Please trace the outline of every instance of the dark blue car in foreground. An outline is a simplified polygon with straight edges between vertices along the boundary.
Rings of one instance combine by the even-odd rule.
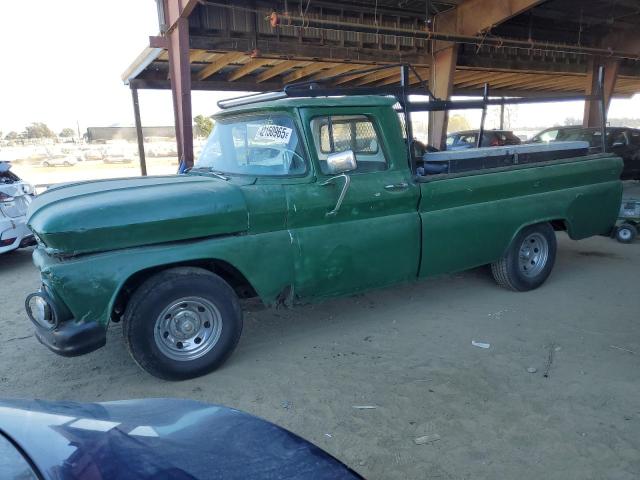
[[[14,400],[0,401],[0,480],[52,479],[59,480],[122,480],[280,479],[361,479],[359,475],[318,447],[280,427],[235,409],[187,400],[167,399],[148,399],[99,403],[51,402],[32,400]]]

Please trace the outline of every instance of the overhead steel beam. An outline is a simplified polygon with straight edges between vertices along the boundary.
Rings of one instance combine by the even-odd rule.
[[[439,34],[450,34],[464,36],[474,36],[542,2],[544,0],[466,0],[455,8],[435,16],[434,23],[434,31]],[[457,43],[436,40],[433,44],[433,57],[430,72],[430,88],[436,98],[448,100],[453,92],[454,81],[458,51]],[[445,146],[449,112],[445,111],[429,112],[429,140],[432,146],[441,149]],[[461,82],[466,86],[469,82]]]
[[[467,0],[456,8],[457,14],[457,29],[459,34],[464,35],[475,35],[490,29],[495,26],[511,18],[544,2],[546,0]]]

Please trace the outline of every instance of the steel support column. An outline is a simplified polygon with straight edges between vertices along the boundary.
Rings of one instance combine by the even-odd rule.
[[[182,167],[193,167],[193,138],[191,92],[191,78],[189,54],[189,29],[188,16],[198,2],[191,0],[184,1],[178,0],[165,0],[165,13],[169,26],[166,36],[168,41],[169,71],[171,81],[174,109],[178,157]]]
[[[452,44],[439,51],[434,54],[430,71],[430,78],[429,87],[434,96],[439,99],[446,100],[450,98],[453,90],[453,82],[457,58],[457,46]],[[442,150],[446,144],[446,138],[448,119],[448,111],[429,112],[429,142],[431,146]]]
[[[139,156],[140,167],[142,176],[147,176],[146,160],[144,146],[144,140],[141,122],[140,110],[139,105],[138,92],[136,88],[131,88],[135,122],[136,131]]]
[[[598,73],[600,66],[604,66],[604,104],[607,111],[609,107],[612,95],[614,91],[618,74],[619,66],[619,60],[613,59],[605,59],[594,57],[589,60],[586,90],[586,95],[599,95],[598,77]],[[583,127],[596,127],[600,126],[601,118],[601,106],[599,100],[587,100],[585,104],[583,122]]]

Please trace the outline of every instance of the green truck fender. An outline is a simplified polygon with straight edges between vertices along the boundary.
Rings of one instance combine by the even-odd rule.
[[[128,288],[133,288],[157,271],[175,266],[191,265],[202,266],[215,272],[234,286],[241,287],[244,280],[248,280],[249,286],[265,304],[270,305],[290,300],[282,296],[292,295],[293,273],[290,236],[287,230],[252,235],[237,235],[127,249],[74,257],[63,260],[52,257],[39,248],[34,253],[34,263],[41,269],[43,281],[48,291],[64,304],[69,311],[63,313],[81,323],[95,320],[106,328],[115,308],[122,307],[116,303]],[[79,319],[74,312],[83,312]]]

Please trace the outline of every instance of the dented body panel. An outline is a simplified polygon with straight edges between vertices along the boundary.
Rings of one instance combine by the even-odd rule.
[[[223,275],[231,270],[243,279],[267,306],[340,295],[439,274],[463,270],[499,260],[521,227],[546,221],[565,226],[571,238],[577,239],[608,232],[616,220],[622,188],[619,178],[623,163],[618,157],[603,155],[447,176],[415,178],[409,166],[401,127],[391,99],[376,96],[335,99],[293,99],[247,106],[223,112],[220,116],[239,117],[257,112],[287,115],[293,119],[303,144],[307,166],[305,174],[281,177],[230,175],[226,180],[214,173],[198,172],[180,175],[85,182],[53,188],[31,204],[29,224],[41,243],[34,253],[34,263],[40,269],[45,290],[58,304],[61,327],[95,324],[105,331],[110,319],[120,316],[130,290],[156,271],[178,265],[198,265]],[[363,115],[371,120],[388,165],[383,170],[349,173],[350,184],[341,208],[332,215],[343,184],[322,172],[310,124],[314,118],[330,115]],[[51,348],[54,340],[42,340]]]
[[[163,176],[95,181],[64,185],[53,188],[38,196],[30,206],[28,224],[53,253],[73,255],[124,248],[139,245],[146,245],[247,231],[248,227],[246,203],[239,187],[219,179],[194,176]]]

